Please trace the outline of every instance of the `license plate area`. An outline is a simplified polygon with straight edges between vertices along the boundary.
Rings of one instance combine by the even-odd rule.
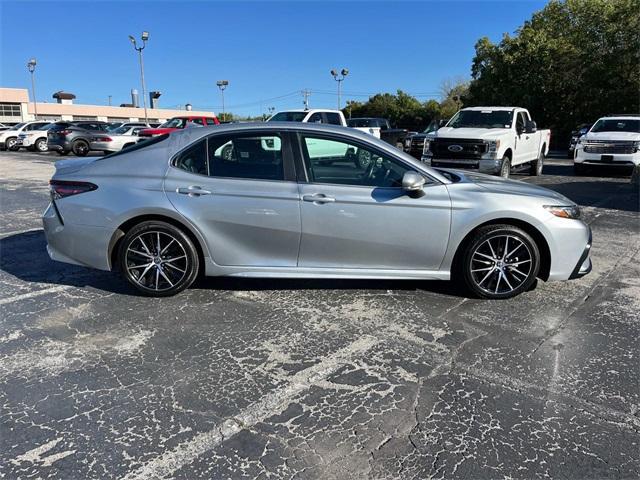
[[[612,155],[601,155],[601,159],[600,157],[601,162],[605,163],[609,163],[613,162],[614,158],[614,156]]]

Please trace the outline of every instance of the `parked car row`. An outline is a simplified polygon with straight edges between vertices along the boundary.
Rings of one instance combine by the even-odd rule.
[[[143,122],[117,122],[87,121],[59,121],[55,122],[41,121],[24,122],[0,131],[0,149],[16,151],[22,148],[39,152],[54,151],[61,155],[67,155],[71,153],[77,156],[86,156],[92,151],[98,151],[106,153],[113,153],[136,144],[142,139],[159,135],[192,126],[217,125],[220,121],[215,117],[186,116],[173,118],[161,125],[150,125]]]

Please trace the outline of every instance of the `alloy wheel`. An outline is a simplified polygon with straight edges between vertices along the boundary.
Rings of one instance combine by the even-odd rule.
[[[126,251],[126,268],[131,279],[144,289],[159,292],[171,289],[182,281],[189,271],[189,259],[186,251],[179,239],[168,233],[159,231],[148,231],[137,236],[130,242]]]
[[[481,290],[491,295],[506,295],[516,290],[525,283],[530,276],[533,266],[533,255],[528,246],[516,236],[505,234],[489,238],[483,242],[472,252],[470,263],[471,277],[476,286]]]

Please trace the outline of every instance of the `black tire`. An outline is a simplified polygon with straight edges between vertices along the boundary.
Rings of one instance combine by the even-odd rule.
[[[90,150],[89,143],[84,140],[81,139],[74,141],[72,145],[72,152],[77,156],[82,157],[87,156]]]
[[[47,143],[47,139],[41,138],[37,140],[36,141],[34,145],[34,150],[40,152],[44,152],[48,151]]]
[[[545,157],[544,150],[544,146],[543,149],[540,153],[537,159],[530,164],[530,173],[529,171],[530,176],[538,176],[542,175],[542,171],[544,166]]]
[[[174,295],[189,287],[196,280],[199,270],[199,258],[197,250],[190,238],[180,229],[170,224],[160,221],[147,221],[139,224],[130,229],[121,240],[118,251],[118,265],[123,276],[129,283],[146,296],[165,297]],[[160,249],[157,245],[158,236],[160,240]],[[158,255],[159,250],[162,255]]]
[[[581,176],[586,174],[587,172],[587,167],[580,163],[574,163],[573,167],[575,176]]]
[[[6,150],[11,151],[18,151],[19,149],[16,144],[18,138],[14,137],[10,137],[5,140],[5,146]]]
[[[503,156],[501,164],[499,174],[502,178],[508,178],[510,177],[511,169],[511,161],[509,157],[507,156]]]
[[[529,290],[536,280],[540,267],[540,253],[537,244],[527,232],[512,225],[505,224],[501,225],[489,225],[478,229],[466,245],[461,253],[458,274],[461,275],[467,288],[474,296],[489,299],[504,299],[511,298],[525,291]],[[494,257],[493,261],[488,257]]]

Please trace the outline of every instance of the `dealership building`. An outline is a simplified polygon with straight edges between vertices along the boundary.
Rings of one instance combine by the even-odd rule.
[[[52,95],[53,102],[38,102],[34,105],[29,99],[29,93],[27,89],[17,88],[0,88],[0,123],[9,125],[36,119],[42,120],[57,121],[94,120],[114,122],[121,121],[144,121],[145,117],[144,109],[139,106],[137,91],[132,90],[132,103],[114,106],[79,104],[74,103],[75,95],[71,93],[62,91],[56,92]],[[161,123],[170,118],[190,114],[208,116],[212,116],[214,112],[206,111],[193,111],[190,104],[186,104],[183,109],[159,109],[151,97],[147,111],[149,123]]]

